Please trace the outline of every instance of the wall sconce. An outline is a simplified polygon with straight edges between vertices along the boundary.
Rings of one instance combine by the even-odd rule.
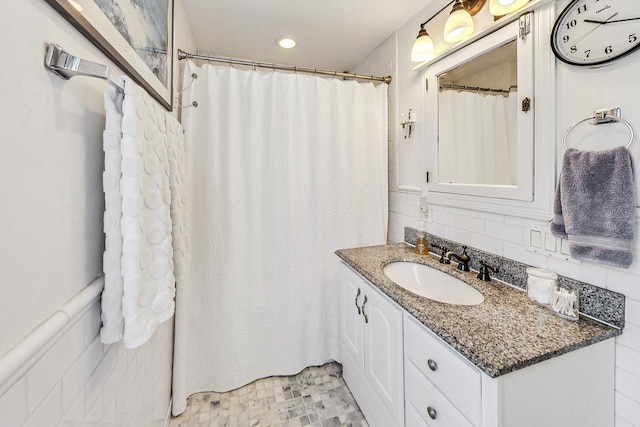
[[[496,16],[503,16],[508,14],[514,12],[522,7],[531,0],[490,0],[490,8],[489,8],[491,15]]]
[[[435,54],[435,49],[434,44],[432,40],[427,32],[424,27],[428,21],[422,24],[421,24],[419,33],[411,51],[411,61],[416,62],[421,62],[430,60],[434,58]]]
[[[444,40],[449,43],[453,43],[458,42],[471,35],[474,30],[474,24],[470,13],[465,8],[461,0],[456,0],[444,27]]]
[[[410,139],[414,128],[415,122],[415,113],[411,110],[413,109],[409,109],[408,116],[408,120],[400,123],[401,127],[402,125],[404,135],[404,139]]]

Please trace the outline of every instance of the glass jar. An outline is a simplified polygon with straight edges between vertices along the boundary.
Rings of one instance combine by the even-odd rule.
[[[529,299],[538,304],[545,306],[550,306],[552,302],[554,294],[557,288],[558,280],[558,275],[550,271],[539,268],[530,267],[526,269],[527,275],[527,292]]]

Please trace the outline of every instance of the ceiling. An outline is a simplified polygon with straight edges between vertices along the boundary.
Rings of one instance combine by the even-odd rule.
[[[199,52],[225,57],[337,71],[351,71],[391,34],[433,0],[403,0],[399,1],[379,0],[183,0],[185,11]],[[284,35],[291,35],[298,43],[294,49],[284,50],[276,45],[276,40]]]

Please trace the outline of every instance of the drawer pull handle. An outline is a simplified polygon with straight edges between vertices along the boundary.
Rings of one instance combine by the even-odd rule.
[[[437,411],[433,408],[429,406],[427,409],[427,412],[430,418],[434,420],[436,419],[437,415]]]
[[[436,371],[437,369],[437,364],[434,360],[430,359],[428,359],[427,364],[430,370],[432,371]]]
[[[357,309],[359,316],[361,313],[361,309],[358,305],[358,299],[361,294],[361,290],[362,289],[358,288],[356,297],[355,298],[355,305]]]
[[[368,317],[365,312],[365,306],[367,302],[367,295],[365,295],[364,298],[362,306],[362,315],[364,316],[365,322],[366,323],[368,323]]]

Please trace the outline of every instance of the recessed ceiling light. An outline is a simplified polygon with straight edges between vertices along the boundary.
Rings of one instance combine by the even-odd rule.
[[[285,36],[278,38],[276,41],[277,45],[285,49],[291,49],[295,47],[296,45],[296,41],[290,36]]]

